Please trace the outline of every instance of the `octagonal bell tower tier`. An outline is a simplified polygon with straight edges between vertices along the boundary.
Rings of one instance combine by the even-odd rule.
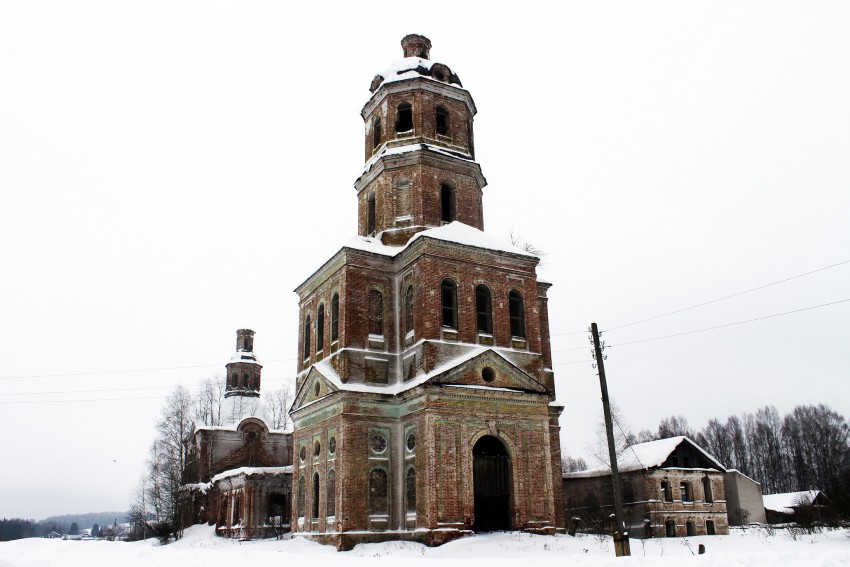
[[[372,94],[361,113],[365,123],[365,166],[355,185],[358,195],[358,233],[363,236],[379,236],[386,245],[402,245],[417,232],[456,221],[483,230],[482,188],[487,184],[474,157],[473,118],[477,111],[471,95],[463,88],[459,78],[447,65],[429,60],[431,42],[422,35],[411,34],[401,40],[404,57],[376,76],[369,87]]]

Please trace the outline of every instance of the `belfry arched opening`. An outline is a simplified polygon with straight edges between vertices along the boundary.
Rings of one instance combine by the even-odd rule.
[[[504,444],[496,437],[488,435],[478,439],[473,448],[474,522],[474,531],[481,532],[507,530],[511,529],[511,509],[510,459]]]

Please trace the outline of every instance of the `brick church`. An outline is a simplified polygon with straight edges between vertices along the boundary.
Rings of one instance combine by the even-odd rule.
[[[361,113],[365,123],[365,165],[356,181],[358,233],[295,290],[299,297],[299,336],[295,399],[290,412],[293,431],[270,431],[259,408],[243,413],[226,428],[199,428],[196,443],[199,456],[205,443],[220,448],[214,465],[195,477],[204,484],[207,515],[224,535],[245,535],[246,526],[257,534],[275,517],[294,533],[344,549],[366,540],[409,539],[434,545],[476,531],[511,530],[550,533],[564,526],[558,418],[562,408],[555,403],[547,305],[548,284],[536,278],[537,257],[484,233],[483,192],[486,181],[475,158],[473,128],[476,105],[450,66],[430,60],[430,40],[410,34],[401,41],[405,57],[371,80],[371,96]],[[259,369],[255,358],[244,365],[257,375],[228,367],[229,398],[246,400],[259,393]],[[211,440],[224,434],[243,440],[233,445]],[[254,354],[244,343],[236,351]]]

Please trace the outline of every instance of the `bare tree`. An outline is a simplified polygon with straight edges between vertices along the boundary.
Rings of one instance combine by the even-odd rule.
[[[289,416],[289,408],[292,402],[292,398],[290,384],[286,382],[279,389],[268,392],[264,394],[264,405],[267,412],[267,416],[270,421],[269,425],[271,429],[281,430],[282,429],[288,429],[291,425],[291,420]]]
[[[580,457],[575,458],[571,456],[567,455],[562,455],[562,470],[564,473],[582,471],[588,469],[588,466],[584,459]]]
[[[223,422],[222,417],[222,404],[226,387],[226,382],[224,377],[220,376],[207,379],[201,382],[194,406],[194,418],[197,423],[209,426],[220,426]]]
[[[687,420],[684,416],[678,415],[680,416],[670,416],[661,420],[658,427],[658,438],[661,439],[678,436],[686,436],[692,439],[696,438],[693,431],[690,427]]]
[[[525,240],[520,234],[516,233],[513,229],[509,229],[509,240],[512,245],[536,257],[540,260],[540,265],[543,265],[543,258],[546,254],[539,248],[533,244]]]

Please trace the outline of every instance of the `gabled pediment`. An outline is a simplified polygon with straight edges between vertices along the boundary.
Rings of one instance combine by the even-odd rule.
[[[425,384],[444,385],[471,386],[478,388],[497,388],[541,394],[551,394],[542,381],[535,378],[493,349],[487,349],[472,357],[460,360],[455,366],[449,366],[444,370],[432,376]]]
[[[334,392],[338,391],[338,388],[313,365],[301,382],[290,411],[294,411]]]

